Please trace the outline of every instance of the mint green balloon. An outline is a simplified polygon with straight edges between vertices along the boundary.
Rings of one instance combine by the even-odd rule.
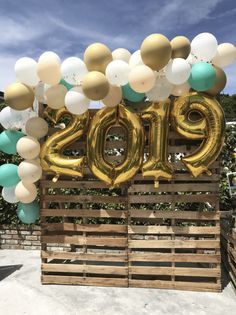
[[[142,101],[145,97],[145,94],[144,93],[140,93],[136,92],[131,88],[129,84],[127,84],[123,86],[122,87],[123,98],[128,100],[132,102],[138,102]]]
[[[211,64],[204,62],[198,62],[192,66],[190,76],[188,80],[189,85],[195,90],[198,91],[205,91],[213,87],[216,81],[216,72],[214,68]]]
[[[68,91],[69,90],[73,88],[73,85],[70,84],[63,79],[61,79],[59,83],[60,84],[66,87]]]
[[[19,139],[25,136],[22,132],[14,130],[4,130],[0,135],[0,151],[3,151],[4,153],[11,154],[16,154],[17,150],[16,149],[16,145]]]
[[[39,217],[39,206],[38,202],[34,201],[34,202],[27,204],[21,203],[21,202],[18,204],[17,211],[18,218],[24,223],[28,224],[35,223],[35,222]]]
[[[0,186],[7,187],[15,186],[20,180],[20,178],[17,171],[18,170],[18,166],[14,164],[10,164],[10,163],[8,164],[4,164],[0,166]]]

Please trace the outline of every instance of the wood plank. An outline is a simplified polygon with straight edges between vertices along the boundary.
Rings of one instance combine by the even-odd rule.
[[[129,285],[130,287],[151,288],[170,289],[174,289],[192,291],[209,292],[207,291],[215,292],[219,292],[221,291],[221,287],[216,283],[205,282],[175,281],[150,280],[140,280],[132,279],[130,280],[129,281]]]
[[[42,264],[41,267],[42,271],[49,272],[61,272],[86,273],[102,274],[121,275],[127,275],[128,269],[127,271],[127,267],[123,266],[106,266],[108,265],[103,266],[89,265],[67,264],[69,263],[63,264],[59,264],[45,263],[47,264]]]
[[[53,216],[54,217],[72,217],[93,218],[126,218],[127,214],[127,211],[123,210],[102,210],[104,209],[98,210],[78,209],[42,209],[41,212],[41,217]]]
[[[220,269],[214,268],[193,268],[187,267],[189,268],[181,267],[149,267],[131,266],[129,269],[129,273],[133,274],[144,275],[168,275],[181,276],[202,277],[219,277],[220,275]]]
[[[187,262],[193,263],[197,262],[206,263],[219,263],[220,261],[220,255],[214,254],[197,254],[183,253],[179,254],[175,253],[160,253],[150,252],[146,253],[138,252],[131,252],[129,256],[129,260],[133,262],[135,261],[154,262],[184,262],[189,263]]]
[[[86,277],[70,276],[42,275],[41,280],[43,285],[44,284],[61,284],[76,285],[97,286],[114,286],[127,287],[128,285],[128,279],[124,278],[115,278],[95,277]]]
[[[213,235],[216,234],[220,234],[220,228],[218,227],[211,227],[207,226],[203,227],[193,226],[187,226],[183,227],[179,226],[152,226],[154,225],[143,226],[131,225],[133,226],[128,226],[128,233],[133,234],[185,234],[189,235],[198,234],[202,235],[205,234]]]
[[[176,219],[189,220],[201,220],[208,221],[219,220],[220,215],[216,212],[209,212],[189,211],[171,211],[151,210],[135,209],[131,209],[130,212],[130,216],[133,218],[148,218],[153,219],[151,218],[165,219],[172,218]]]
[[[129,198],[129,202],[132,203],[167,203],[176,202],[174,203],[181,202],[196,202],[200,203],[209,202],[213,204],[215,204],[219,199],[219,195],[217,194],[207,194],[189,195],[185,195],[181,195],[130,195]]]
[[[95,180],[86,180],[88,181],[81,179],[83,180],[77,179],[79,180],[60,180],[60,178],[57,182],[53,182],[50,180],[41,180],[40,183],[42,187],[49,188],[69,188],[88,189],[96,189],[94,188],[100,189],[105,188],[109,188],[109,186],[105,183],[101,181]]]
[[[211,183],[217,181],[217,183],[220,179],[220,175],[218,174],[214,174],[210,176],[205,174],[203,174],[196,178],[191,175],[190,172],[185,172],[187,173],[174,173],[172,179],[172,180],[181,181],[192,181],[196,183],[199,182],[209,182]],[[136,181],[143,181],[144,179],[141,173],[139,173],[133,177],[133,180]],[[153,177],[145,177],[145,181],[149,180],[152,181],[153,181]],[[166,182],[168,182],[167,180]]]
[[[126,237],[117,237],[113,238],[109,237],[91,237],[75,236],[59,235],[53,236],[55,235],[46,235],[48,236],[43,235],[42,237],[41,235],[41,242],[44,243],[50,243],[67,244],[71,244],[83,246],[83,245],[99,247],[124,247],[127,245],[127,241]]]
[[[220,242],[217,240],[130,240],[129,243],[129,247],[132,248],[138,248],[142,249],[147,248],[156,248],[160,249],[164,248],[191,249],[191,248],[202,249],[215,249],[220,248]]]
[[[48,231],[59,232],[65,231],[82,232],[87,232],[108,233],[126,233],[127,229],[126,225],[110,224],[85,224],[65,223],[44,223],[46,224],[42,224],[43,232],[45,235]]]
[[[126,197],[120,196],[113,196],[85,195],[44,195],[40,197],[42,198],[44,202],[68,202],[87,203],[125,203],[126,199]]]
[[[112,262],[113,261],[118,262],[122,262],[127,261],[127,255],[123,253],[82,253],[78,252],[52,251],[41,251],[41,254],[42,258],[56,259],[67,260],[78,260],[107,262],[108,261]]]
[[[166,183],[161,183],[158,188],[155,188],[153,184],[135,184],[129,187],[128,191],[130,194],[140,192],[212,192],[216,192],[220,189],[218,183],[210,183],[205,185],[201,183],[183,183],[185,184],[179,183],[170,184]]]

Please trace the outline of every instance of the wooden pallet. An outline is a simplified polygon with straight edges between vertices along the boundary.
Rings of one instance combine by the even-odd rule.
[[[99,180],[86,168],[84,178],[75,180],[66,176],[62,177],[54,184],[51,180],[53,176],[46,173],[40,183],[41,191],[42,251],[42,284],[67,284],[159,288],[204,291],[221,291],[221,278],[219,192],[219,161],[214,162],[211,168],[213,176],[203,175],[196,179],[191,176],[178,159],[177,153],[191,153],[199,144],[185,139],[171,131],[169,145],[169,152],[175,172],[171,181],[162,180],[158,189],[153,186],[153,178],[143,178],[140,172],[131,181],[124,184],[119,188],[110,190],[105,184]],[[119,163],[124,157],[126,149],[125,134],[121,127],[117,126],[108,131],[110,135],[119,135],[119,138],[107,141],[107,153],[106,158],[112,163]],[[68,147],[72,150],[85,150],[85,139],[81,139]],[[70,249],[66,248],[62,251],[46,249],[54,244],[70,245]],[[117,156],[114,149],[120,149],[121,155]]]

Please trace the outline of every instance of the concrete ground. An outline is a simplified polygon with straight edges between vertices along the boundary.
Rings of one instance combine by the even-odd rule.
[[[223,315],[234,314],[236,307],[236,297],[234,289],[230,283],[225,282],[226,285],[222,293],[206,293],[151,289],[129,288],[94,287],[47,285],[41,285],[40,280],[40,251],[6,250],[0,251],[0,315],[38,315],[36,314],[44,315],[115,315],[165,315],[169,314],[174,315]]]

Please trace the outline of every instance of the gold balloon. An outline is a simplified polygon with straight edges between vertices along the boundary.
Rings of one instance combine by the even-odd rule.
[[[227,78],[225,72],[220,68],[216,66],[214,66],[216,73],[216,82],[214,86],[210,89],[204,92],[213,96],[214,96],[218,94],[223,90],[226,85],[227,81]]]
[[[4,94],[5,101],[8,106],[15,110],[20,110],[18,111],[24,110],[30,107],[32,107],[34,100],[34,94],[33,90],[29,87],[22,83],[17,82],[8,86],[5,91]]]
[[[88,111],[81,115],[73,115],[64,108],[60,109],[61,110],[54,111],[53,116],[51,120],[56,123],[63,117],[68,116],[70,120],[69,124],[63,129],[56,132],[46,140],[42,146],[40,154],[41,164],[43,170],[55,174],[53,181],[57,181],[60,175],[64,174],[70,176],[81,177],[83,176],[84,156],[78,158],[76,157],[70,157],[63,154],[63,150],[70,144],[75,141],[85,133],[88,124],[89,118]],[[46,113],[49,115],[50,111]]]
[[[154,176],[155,181],[155,187],[157,188],[159,185],[158,179],[162,178],[170,180],[172,176],[173,170],[172,166],[168,161],[168,155],[167,151],[168,147],[169,120],[170,100],[168,100],[156,103],[153,103],[141,113],[142,119],[147,120],[150,126],[149,129],[149,144],[148,157],[147,161],[143,164],[142,169],[142,173],[144,177]]]
[[[45,93],[45,100],[48,106],[52,108],[53,109],[60,109],[64,107],[65,105],[65,96],[67,92],[67,91],[66,87],[60,84],[56,85],[49,87]]]
[[[172,59],[175,58],[181,58],[185,59],[189,56],[191,49],[190,42],[187,37],[181,36],[177,36],[171,40],[170,45],[171,43],[172,53]]]
[[[141,56],[144,63],[148,66],[154,70],[158,71],[160,70],[167,64],[171,57],[171,45],[168,39],[164,36],[160,34],[152,34],[145,38],[141,45]]]
[[[113,60],[111,52],[107,46],[101,43],[94,43],[87,47],[84,53],[84,61],[89,71],[99,71],[105,73],[106,68],[108,64],[109,63]]]
[[[113,187],[118,186],[122,183],[132,178],[138,171],[142,163],[143,157],[144,135],[142,124],[140,119],[137,114],[132,113],[121,104],[114,108],[105,107],[97,112],[92,119],[87,139],[87,157],[88,165],[94,175]],[[127,144],[128,143],[126,159],[122,163],[116,167],[105,161],[104,156],[105,140],[106,134],[108,129],[118,123],[126,129],[128,134]]]
[[[109,92],[109,84],[107,79],[103,73],[96,71],[92,71],[87,74],[83,79],[82,85],[82,89],[86,97],[92,100],[101,100],[105,98]]]
[[[174,101],[173,108],[171,113],[172,117],[173,127],[182,135],[189,139],[202,139],[201,145],[191,154],[182,158],[182,161],[190,171],[195,178],[204,172],[211,176],[211,172],[208,169],[211,164],[216,160],[224,144],[225,124],[224,114],[220,105],[214,98],[208,97],[203,94],[197,92],[193,92],[188,95],[180,97]],[[203,117],[196,121],[190,120],[190,112],[198,112]]]

